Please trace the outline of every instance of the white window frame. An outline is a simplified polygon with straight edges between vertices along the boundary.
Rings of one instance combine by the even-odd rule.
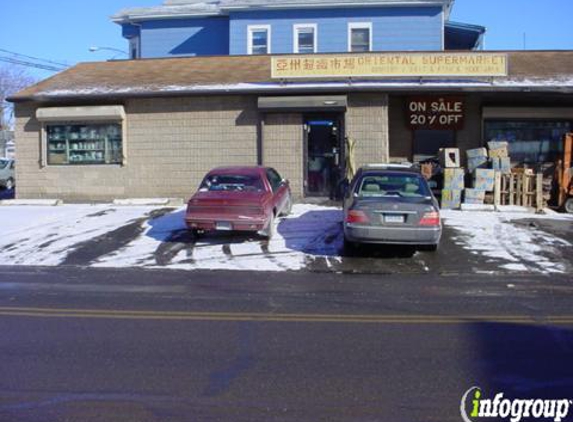
[[[316,53],[318,49],[317,42],[317,24],[308,24],[293,24],[293,49],[294,53],[299,53],[299,38],[298,36],[301,29],[313,29],[313,53]]]
[[[247,25],[247,43],[248,41],[247,50],[247,54],[253,55],[253,32],[263,30],[267,31],[267,54],[271,54],[271,25]]]
[[[369,29],[369,47],[368,51],[373,51],[373,35],[372,22],[348,22],[348,37],[347,42],[348,52],[352,52],[352,29]]]

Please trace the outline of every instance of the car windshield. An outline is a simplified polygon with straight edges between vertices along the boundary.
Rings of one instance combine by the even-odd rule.
[[[5,160],[0,160],[0,169],[3,169],[7,167],[9,163],[9,161]]]
[[[394,197],[415,198],[431,196],[427,184],[420,176],[412,174],[390,173],[385,174],[366,175],[358,182],[356,194],[360,197]]]
[[[264,190],[263,182],[260,176],[256,175],[214,174],[210,174],[204,179],[200,187],[200,191],[243,191],[256,192]]]

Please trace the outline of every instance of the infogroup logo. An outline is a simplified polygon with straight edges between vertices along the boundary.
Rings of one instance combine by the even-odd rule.
[[[483,394],[481,388],[474,386],[466,391],[462,398],[460,408],[461,416],[465,422],[476,422],[488,418],[507,419],[513,422],[519,422],[525,418],[529,420],[536,419],[545,419],[559,422],[566,418],[568,414],[573,401],[568,399],[542,400],[544,399],[512,399],[504,398],[504,393],[502,392],[495,394],[492,399],[483,398]]]

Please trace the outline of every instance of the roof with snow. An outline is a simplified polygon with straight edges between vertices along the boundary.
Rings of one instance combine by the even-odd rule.
[[[348,7],[353,8],[371,6],[432,6],[445,7],[447,17],[455,0],[165,0],[163,5],[148,7],[140,7],[123,9],[111,17],[114,22],[123,23],[153,19],[178,18],[200,16],[227,15],[229,11],[238,10],[283,9]]]
[[[470,78],[458,77],[454,79],[445,77],[420,78],[372,77],[353,78],[327,77],[313,79],[279,80],[271,78],[271,56],[265,55],[148,59],[82,63],[21,91],[10,98],[12,102],[31,101],[53,101],[75,99],[101,99],[149,96],[174,96],[217,93],[277,93],[300,92],[348,92],[366,90],[418,92],[423,91],[450,90],[485,91],[529,91],[573,93],[573,51],[516,51],[507,53],[510,73],[505,77]]]

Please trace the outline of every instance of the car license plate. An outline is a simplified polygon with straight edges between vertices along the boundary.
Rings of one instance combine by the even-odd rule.
[[[405,220],[404,215],[384,215],[384,222],[387,223],[404,223]]]
[[[228,230],[226,231],[232,230],[232,224],[229,222],[216,222],[215,227],[216,230]]]

